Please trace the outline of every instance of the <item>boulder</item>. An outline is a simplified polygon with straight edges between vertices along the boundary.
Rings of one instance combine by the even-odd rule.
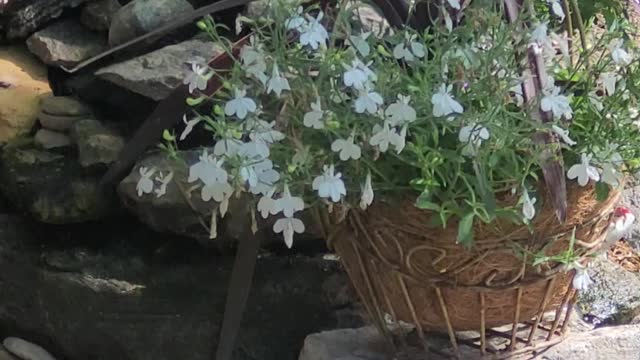
[[[68,66],[72,66],[81,61],[97,55],[107,49],[107,45],[105,39],[97,34],[90,31],[74,19],[70,19],[64,21],[58,22],[34,34],[26,41],[30,51],[40,58],[45,64],[56,66],[61,65]]]
[[[620,326],[601,328],[588,333],[580,334],[572,334],[563,342],[551,348],[540,356],[540,360],[571,360],[578,359],[601,360],[637,360],[640,353],[640,325],[627,325],[625,326]]]
[[[38,220],[47,223],[58,224],[75,223],[100,219],[113,212],[116,205],[114,199],[106,197],[98,186],[99,174],[87,173],[72,154],[64,154],[39,149],[33,143],[26,141],[12,143],[6,146],[0,157],[0,190],[17,208],[29,213]]]
[[[34,32],[55,19],[61,16],[64,10],[76,7],[84,3],[89,0],[10,0],[7,9],[3,15],[6,20],[7,37],[10,39],[26,38]]]
[[[28,133],[32,128],[37,118],[40,99],[51,92],[48,82],[46,68],[31,54],[22,47],[0,47],[0,143],[4,143],[18,136]]]
[[[50,149],[66,147],[72,144],[71,138],[66,134],[46,129],[39,129],[34,136],[34,140],[37,145],[44,149]]]
[[[226,300],[227,286],[233,261],[231,257],[223,257],[175,237],[165,237],[141,228],[139,224],[120,219],[116,222],[95,223],[90,226],[40,229],[27,221],[7,215],[0,215],[0,280],[3,290],[0,294],[0,323],[4,332],[27,339],[42,346],[59,359],[126,360],[210,360],[217,345]],[[233,360],[295,360],[307,334],[333,328],[337,325],[335,309],[329,300],[343,289],[324,286],[328,277],[337,276],[343,279],[340,286],[348,286],[345,275],[337,264],[314,257],[295,256],[285,257],[263,254],[258,258],[256,274],[239,335]],[[89,248],[80,244],[94,244]]]
[[[98,31],[108,31],[114,16],[120,9],[122,7],[118,0],[99,0],[88,3],[83,9],[81,15],[81,20],[82,24],[91,29]]]
[[[88,105],[74,98],[65,96],[50,96],[42,99],[40,106],[41,106],[41,111],[47,114],[62,116],[89,116],[92,112]]]
[[[193,10],[193,6],[186,0],[134,0],[121,8],[114,16],[109,29],[109,45],[114,46],[119,45],[136,37],[145,34],[166,24],[181,14]]]
[[[114,131],[105,127],[98,120],[92,119],[84,119],[74,123],[71,128],[70,133],[78,148],[78,156],[80,164],[84,167],[88,167],[96,165],[108,165],[116,161],[125,143],[124,139]]]
[[[213,42],[202,39],[192,39],[175,45],[171,45],[130,60],[108,66],[97,71],[96,75],[102,78],[129,90],[157,101],[164,99],[176,88],[182,83],[188,68],[186,63],[197,58],[204,60],[209,59],[223,52],[222,48]]]

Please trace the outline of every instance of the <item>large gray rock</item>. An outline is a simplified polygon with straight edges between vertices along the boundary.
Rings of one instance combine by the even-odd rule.
[[[11,39],[26,38],[34,32],[55,19],[61,16],[64,10],[76,7],[84,3],[89,0],[10,0],[7,9],[2,15],[6,21],[7,37]]]
[[[93,119],[85,119],[74,122],[71,127],[70,133],[78,148],[78,157],[80,164],[84,167],[88,167],[96,165],[108,165],[116,161],[125,144],[124,138],[118,134],[113,130],[106,128],[100,121]]]
[[[181,14],[193,10],[193,6],[186,0],[134,0],[121,8],[114,16],[109,29],[109,44],[113,46],[121,44],[138,36],[142,35],[162,26],[169,22]]]
[[[70,154],[63,154],[39,149],[30,142],[19,143],[15,142],[6,146],[0,156],[0,190],[17,208],[29,213],[38,220],[47,223],[58,224],[75,223],[100,219],[107,215],[112,213],[116,205],[115,200],[104,195],[98,184],[100,175],[86,172],[75,157]]]
[[[71,19],[56,23],[32,35],[27,41],[27,45],[30,51],[40,58],[44,63],[55,66],[60,65],[71,66],[77,63],[94,56],[104,51],[107,47],[105,39],[98,35],[90,31],[75,20]]]
[[[553,347],[549,350],[541,355],[540,358],[546,360],[576,360],[580,359],[599,360],[638,360],[640,352],[640,325],[627,325],[625,326],[619,326],[602,328],[589,333],[577,334],[569,336],[565,341]]]
[[[144,229],[132,222],[100,223],[85,227],[40,230],[30,222],[0,214],[0,322],[3,332],[26,338],[44,347],[59,359],[126,360],[210,360],[217,345],[226,298],[227,286],[233,259],[217,255],[174,237],[164,237]],[[332,299],[347,285],[346,277],[336,263],[308,257],[281,257],[264,254],[258,261],[255,277],[233,360],[295,360],[306,335],[339,325]],[[329,277],[340,277],[339,288],[324,286]],[[89,242],[95,244],[89,249],[72,244]]]
[[[129,90],[155,100],[161,100],[165,98],[176,88],[181,85],[188,69],[186,62],[199,58],[203,60],[212,58],[223,51],[221,47],[210,41],[194,39],[174,45],[170,45],[155,51],[127,61],[108,66],[97,71],[96,75]]]
[[[622,195],[621,204],[629,208],[636,217],[636,221],[633,226],[629,234],[625,237],[627,241],[636,251],[640,251],[640,182],[635,177],[631,177]]]
[[[83,9],[81,16],[81,22],[89,28],[98,31],[108,31],[114,16],[122,7],[118,0],[99,0],[88,3]]]

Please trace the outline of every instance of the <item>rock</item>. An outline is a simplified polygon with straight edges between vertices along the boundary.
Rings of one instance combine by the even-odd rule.
[[[63,132],[69,130],[73,124],[79,120],[85,119],[87,116],[72,116],[56,115],[52,115],[42,112],[40,112],[38,116],[39,121],[43,128],[55,131],[59,131]]]
[[[569,336],[565,341],[551,348],[540,356],[541,359],[548,360],[569,360],[578,359],[601,360],[637,360],[640,353],[640,325],[627,325],[625,326],[617,326],[597,329],[589,333],[577,334]]]
[[[67,116],[91,116],[91,109],[84,103],[71,97],[61,96],[51,96],[43,98],[40,104],[42,112],[52,115]]]
[[[96,73],[100,78],[110,81],[129,90],[157,101],[165,98],[176,88],[181,85],[187,70],[186,62],[195,58],[208,59],[222,53],[223,49],[212,42],[204,40],[195,39],[168,46],[136,58],[100,69]]]
[[[118,1],[119,0],[99,0],[91,2],[84,7],[81,14],[81,20],[82,24],[93,30],[100,31],[108,31],[113,18],[120,9],[122,7]]]
[[[3,341],[3,345],[8,351],[24,360],[55,360],[55,358],[43,348],[38,345],[29,342],[21,339],[13,337],[9,337]]]
[[[124,139],[113,131],[104,127],[99,121],[92,119],[86,119],[75,122],[71,128],[71,135],[78,147],[79,162],[84,167],[88,167],[99,164],[108,165],[116,161],[125,143]]]
[[[637,290],[640,289],[640,274],[626,271],[621,267],[601,257],[597,257],[592,262],[589,272],[594,282],[586,291],[581,292],[578,307],[583,314],[588,318],[592,318],[594,323],[623,324],[628,323],[635,317],[640,314],[640,297]]]
[[[193,10],[193,6],[186,0],[134,0],[121,8],[114,16],[109,29],[109,45],[115,46],[156,29],[169,22],[181,14]]]
[[[88,0],[10,0],[9,9],[3,16],[6,20],[7,38],[12,39],[25,38],[44,25],[61,16],[65,9],[77,7]]]
[[[28,133],[32,128],[36,120],[39,109],[40,98],[50,93],[50,88],[48,84],[46,68],[41,65],[34,56],[30,54],[22,47],[7,47],[0,47],[0,143],[4,143],[18,136]]]
[[[626,185],[622,195],[621,204],[627,207],[636,216],[636,220],[629,234],[625,237],[627,241],[636,251],[640,251],[640,181],[634,177],[631,177]]]
[[[19,209],[30,213],[33,217],[42,222],[54,224],[76,223],[100,219],[114,211],[115,205],[115,200],[106,196],[98,186],[100,174],[92,174],[87,172],[71,154],[64,155],[39,149],[33,144],[25,141],[12,143],[6,146],[0,157],[0,189],[11,202]]]
[[[386,351],[385,340],[374,327],[366,327],[357,329],[343,329],[321,332],[316,334],[312,334],[306,337],[298,360],[336,360],[340,359],[351,360],[386,360],[390,358]]]
[[[5,348],[0,348],[0,360],[19,360],[4,349]]]
[[[71,66],[83,60],[87,59],[100,53],[107,49],[106,41],[100,36],[88,30],[78,22],[74,20],[65,20],[54,24],[32,35],[27,41],[27,45],[30,51],[40,58],[45,64],[56,66],[60,65]]]
[[[45,129],[39,129],[35,135],[34,140],[36,144],[45,149],[50,149],[70,146],[72,144],[71,140],[69,136],[63,133],[58,132]]]
[[[0,281],[3,290],[0,294],[0,321],[3,331],[32,339],[46,348],[59,359],[126,360],[210,360],[217,345],[226,299],[227,285],[233,262],[233,258],[220,256],[175,237],[165,237],[144,229],[135,222],[119,219],[115,222],[96,223],[89,226],[40,229],[27,221],[0,214]],[[295,360],[306,335],[336,326],[335,311],[327,302],[335,293],[324,285],[327,276],[345,276],[337,264],[312,257],[295,256],[283,257],[263,255],[258,259],[256,273],[233,360]],[[72,244],[85,244],[90,240],[93,245],[89,248]]]

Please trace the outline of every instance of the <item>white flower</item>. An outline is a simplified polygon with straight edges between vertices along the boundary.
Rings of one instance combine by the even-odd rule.
[[[623,173],[618,170],[616,166],[612,162],[608,162],[603,165],[601,179],[603,182],[615,188],[619,186],[622,181],[624,177]]]
[[[393,56],[397,59],[403,59],[408,62],[415,60],[415,58],[421,58],[425,56],[425,52],[424,45],[416,41],[416,35],[410,35],[409,33],[405,33],[405,41],[396,45],[393,50]]]
[[[562,4],[561,4],[560,0],[547,0],[547,3],[551,4],[551,6],[553,14],[557,16],[560,20],[560,21],[564,21],[565,15]]]
[[[529,45],[534,51],[536,54],[540,54],[544,52],[548,54],[555,54],[555,52],[552,41],[548,36],[548,23],[546,22],[536,24],[531,33],[529,39],[530,40]]]
[[[402,126],[401,130],[398,136],[396,137],[395,138],[395,142],[392,144],[395,146],[397,155],[398,154],[400,154],[405,147],[406,145],[406,141],[407,125],[405,124],[406,125]]]
[[[365,32],[358,36],[353,36],[355,35],[350,36],[349,39],[352,45],[361,55],[365,57],[369,55],[370,53],[370,46],[367,40],[368,38],[371,34],[371,32]]]
[[[293,237],[294,233],[302,234],[305,230],[304,223],[299,219],[288,217],[279,219],[274,223],[273,230],[276,233],[283,233],[284,241],[288,248],[291,248],[293,243]]]
[[[279,98],[283,90],[291,90],[288,81],[285,77],[281,76],[278,68],[277,63],[273,65],[272,75],[271,79],[267,82],[267,94],[273,91]]]
[[[274,168],[268,169],[263,169],[254,166],[254,170],[258,177],[258,182],[255,186],[250,188],[250,192],[253,194],[264,194],[268,192],[274,186],[276,182],[280,180],[280,175]]]
[[[351,159],[358,160],[361,156],[361,149],[359,145],[354,144],[354,136],[353,134],[347,139],[338,139],[333,142],[331,146],[332,151],[339,152],[339,156],[340,160],[345,161]]]
[[[245,118],[248,115],[246,114],[255,112],[257,108],[256,104],[254,100],[246,96],[246,90],[235,89],[235,93],[234,98],[228,101],[225,105],[225,114],[228,116],[236,115],[241,120]]]
[[[208,82],[211,77],[212,77],[213,73],[207,65],[203,65],[195,61],[191,63],[191,70],[185,77],[182,84],[188,85],[189,93],[193,94],[196,89],[203,91],[207,88]]]
[[[272,188],[269,192],[262,196],[257,205],[257,208],[263,218],[266,219],[270,215],[274,215],[278,213],[276,206],[276,202],[273,198],[274,188]]]
[[[230,157],[238,154],[243,144],[241,140],[230,138],[226,139],[222,139],[216,142],[214,146],[213,153],[216,156],[220,156],[224,155]]]
[[[409,103],[412,97],[399,94],[397,96],[398,100],[394,103],[388,106],[385,112],[385,114],[391,126],[397,126],[402,125],[406,123],[410,123],[416,120],[416,111]]]
[[[569,179],[577,179],[579,186],[586,186],[590,179],[596,181],[600,181],[600,176],[598,172],[597,168],[590,165],[591,156],[583,153],[581,155],[581,163],[575,164],[568,170],[567,175]]]
[[[233,192],[233,188],[226,182],[216,182],[204,185],[201,191],[201,199],[206,202],[210,201],[212,199],[215,201],[220,203],[226,200],[231,196]]]
[[[259,80],[263,85],[267,83],[268,77],[266,74],[267,66],[265,61],[265,57],[260,46],[254,44],[255,40],[253,36],[250,39],[251,45],[244,45],[241,50],[240,55],[243,64],[243,68],[247,74],[252,76]]]
[[[346,189],[343,181],[341,178],[341,173],[334,173],[334,165],[326,166],[325,164],[324,169],[324,173],[313,180],[312,186],[313,190],[318,190],[318,195],[322,198],[330,198],[334,202],[340,201],[342,195],[346,195]]]
[[[174,174],[171,170],[165,177],[161,172],[155,179],[155,180],[160,182],[160,187],[154,191],[156,195],[156,197],[160,198],[162,196],[166,194],[167,185],[170,183],[173,178]]]
[[[140,178],[136,186],[137,193],[139,197],[145,194],[152,193],[154,185],[153,180],[152,182],[151,177],[154,173],[156,171],[155,168],[148,169],[141,166],[139,169]]]
[[[187,116],[185,115],[187,114],[183,115],[183,121],[185,125],[185,128],[181,134],[179,140],[181,141],[185,140],[188,135],[193,131],[194,126],[201,122],[202,118],[201,117],[197,117],[193,119],[187,121]]]
[[[537,200],[535,197],[531,198],[528,193],[529,192],[525,189],[524,189],[522,197],[523,201],[522,212],[524,217],[526,221],[530,221],[531,220],[535,217],[535,211],[536,213],[535,206],[534,206]]]
[[[378,106],[383,104],[383,99],[380,94],[374,91],[367,89],[364,90],[359,90],[358,97],[355,102],[354,106],[357,113],[364,113],[365,111],[371,114],[377,114]]]
[[[457,10],[461,9],[460,0],[447,0],[448,4],[453,8]]]
[[[459,114],[463,113],[464,110],[461,104],[456,101],[451,95],[452,85],[441,84],[437,92],[432,95],[431,101],[433,105],[433,116],[438,117],[450,115],[455,113]]]
[[[616,65],[620,65],[625,66],[629,65],[633,60],[632,56],[623,48],[622,49],[623,43],[622,39],[615,39],[609,44],[609,48],[613,60]]]
[[[324,123],[323,119],[324,115],[324,111],[322,110],[321,105],[320,98],[316,98],[316,102],[311,103],[311,111],[306,113],[305,114],[303,120],[304,126],[316,129],[320,129],[324,128]]]
[[[601,96],[599,95],[598,94],[597,90],[593,90],[588,93],[588,95],[589,101],[595,106],[596,110],[601,111],[605,108],[601,100]]]
[[[387,151],[390,144],[396,146],[400,143],[399,134],[398,135],[395,130],[390,129],[389,125],[386,121],[383,126],[376,125],[373,130],[374,134],[369,140],[369,144],[373,146],[377,146],[379,150],[383,153]]]
[[[275,206],[275,210],[276,214],[282,212],[287,217],[292,217],[295,212],[304,210],[304,203],[303,199],[299,197],[295,197],[291,196],[289,189],[287,184],[285,184],[283,193],[281,197],[276,200]]]
[[[299,6],[297,9],[296,15],[295,15],[291,17],[285,21],[285,25],[288,30],[298,30],[307,23],[306,19],[303,16],[303,7]]]
[[[211,184],[221,182],[227,182],[228,176],[227,172],[222,167],[224,160],[218,160],[214,157],[208,154],[206,148],[200,157],[198,162],[190,166],[188,180],[189,183],[199,180],[206,184]]]
[[[477,150],[481,145],[484,140],[488,140],[490,136],[490,132],[487,128],[482,126],[475,123],[472,123],[461,128],[459,134],[459,141],[467,145],[463,149],[463,155],[472,156],[476,154]]]
[[[239,150],[238,149],[238,154],[244,157],[251,159],[255,159],[260,160],[265,159],[270,156],[269,144],[261,140],[255,141],[250,141],[243,143]]]
[[[316,18],[309,17],[309,21],[301,26],[298,30],[300,31],[300,36],[299,40],[301,45],[306,46],[306,45],[310,46],[314,50],[318,49],[319,45],[325,45],[328,39],[328,33],[324,26],[320,22],[323,17],[323,13],[320,11]]]
[[[559,119],[564,116],[567,120],[572,118],[572,111],[571,107],[569,103],[569,98],[564,95],[560,95],[560,87],[554,85],[551,91],[547,90],[544,91],[544,96],[541,101],[541,109],[546,112],[551,111],[555,119]]]
[[[604,72],[602,73],[601,73],[598,79],[598,83],[602,85],[604,88],[608,96],[609,95],[610,96],[614,94],[616,90],[616,84],[619,77],[616,73],[610,72]]]
[[[365,211],[367,207],[371,205],[374,199],[374,193],[372,187],[371,173],[369,172],[366,177],[365,182],[361,187],[361,191],[360,208]]]
[[[572,140],[569,136],[569,130],[566,130],[556,125],[552,125],[552,129],[554,133],[562,139],[562,141],[566,143],[567,145],[572,146],[576,145],[576,142]]]
[[[352,61],[351,65],[343,64],[343,68],[346,70],[343,75],[343,81],[344,85],[348,87],[352,87],[359,90],[363,90],[369,81],[376,81],[377,77],[373,71],[368,67],[371,63],[365,65],[357,58]]]
[[[250,138],[255,141],[261,141],[267,144],[272,144],[279,141],[284,140],[285,136],[282,132],[272,129],[275,125],[275,121],[269,122],[262,120],[258,120],[255,126],[250,134]]]
[[[588,273],[587,268],[577,263],[574,265],[575,269],[575,273],[572,284],[575,289],[581,291],[586,291],[593,282]]]

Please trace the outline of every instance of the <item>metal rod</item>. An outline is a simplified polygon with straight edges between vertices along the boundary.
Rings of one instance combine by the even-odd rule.
[[[400,273],[395,273],[403,293],[404,298],[410,311],[415,325],[418,331],[418,335],[422,343],[425,353],[425,360],[429,357],[429,348],[425,336],[423,328],[417,315],[415,309],[408,292],[406,284],[404,279]]]
[[[520,305],[522,294],[522,288],[518,288],[517,290],[516,299],[516,306],[514,315],[513,326],[511,337],[511,341],[509,346],[509,350],[510,352],[514,351],[516,343],[518,329],[517,328],[519,322],[520,310],[521,305]]]
[[[547,341],[551,340],[551,339],[555,333],[556,330],[558,325],[561,318],[563,308],[567,306],[567,304],[569,301],[573,292],[573,290],[570,285],[569,286],[565,295],[562,303],[556,310],[554,321],[547,337]]]
[[[480,300],[480,307],[481,305],[480,313],[481,317],[480,321],[481,325],[480,330],[480,337],[481,347],[480,345],[481,354],[484,355],[486,354],[486,321],[485,317],[486,315],[485,300],[485,296],[484,292],[479,294]]]
[[[545,309],[547,305],[549,297],[550,297],[551,291],[554,288],[555,278],[551,278],[548,282],[546,286],[545,294],[541,302],[537,317],[531,329],[527,342],[527,346],[531,344],[534,338],[535,333],[540,322],[544,314]]]
[[[459,357],[459,350],[455,334],[451,323],[443,296],[439,287],[435,288],[437,294],[440,305],[441,310],[445,319],[450,340],[450,341],[457,356]]]

